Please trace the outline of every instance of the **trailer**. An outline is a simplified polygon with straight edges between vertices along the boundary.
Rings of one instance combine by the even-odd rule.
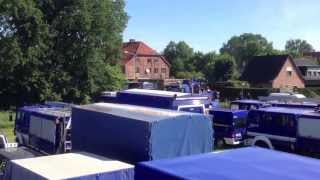
[[[214,139],[215,137],[216,146],[221,147],[226,144],[229,145],[237,145],[242,144],[243,141],[245,136],[247,124],[247,120],[246,122],[248,111],[246,110],[240,110],[224,109],[220,108],[218,109],[211,109],[209,110],[209,114],[213,116],[213,125],[215,134]]]
[[[180,112],[155,108],[137,106],[121,104],[101,103],[89,104],[91,105],[76,106],[72,108],[72,119],[74,119],[72,126],[72,142],[73,150],[78,151],[84,151],[131,163],[166,158],[203,153],[212,151],[213,147],[213,133],[211,119],[203,114],[184,112]]]
[[[212,105],[211,101],[212,97],[208,94],[204,95],[193,95],[189,93],[183,93],[166,91],[156,90],[132,89],[121,91],[117,92],[117,103],[126,104],[158,108],[174,110],[192,112],[201,113],[205,113],[205,109]],[[217,105],[215,101],[215,107]]]
[[[17,180],[29,180],[60,179],[71,179],[102,180],[106,179],[111,180],[134,180],[134,168],[132,165],[118,161],[103,157],[88,153],[82,152],[76,153],[69,153],[57,155],[46,156],[31,158],[15,160],[10,161],[10,163],[7,167],[4,174],[4,179]]]
[[[25,106],[17,109],[14,131],[16,136],[16,140],[19,146],[26,146],[48,154],[53,154],[67,152],[71,150],[71,136],[70,132],[71,126],[71,107],[60,104],[44,104],[46,105]]]
[[[318,180],[320,176],[320,162],[319,160],[291,154],[259,148],[251,148],[242,148],[234,150],[225,151],[220,153],[210,153],[185,157],[169,159],[138,163],[135,167],[135,179],[144,180],[157,180],[170,179],[174,180],[183,179],[220,180],[220,179],[237,180],[253,180],[257,179],[274,180],[295,180],[299,179]]]
[[[251,110],[248,115],[248,119],[247,136],[245,142],[246,145],[251,145],[263,147],[273,149],[277,149],[286,151],[303,152],[309,152],[320,153],[320,130],[320,114],[314,110],[306,109],[299,109],[276,107],[270,107],[256,110]]]

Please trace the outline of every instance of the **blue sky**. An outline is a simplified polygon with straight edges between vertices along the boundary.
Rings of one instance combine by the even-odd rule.
[[[161,52],[170,40],[177,41],[184,40],[193,48],[204,52],[213,51],[218,51],[224,42],[234,35],[238,35],[248,32],[261,34],[269,40],[273,42],[274,47],[278,49],[284,49],[286,40],[294,38],[299,38],[304,39],[311,43],[316,50],[320,50],[320,0],[196,0],[126,0],[126,10],[130,18],[126,29],[124,33],[124,41],[131,39],[142,40],[158,51]]]

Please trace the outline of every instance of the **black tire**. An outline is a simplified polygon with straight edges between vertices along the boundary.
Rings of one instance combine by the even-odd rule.
[[[216,145],[215,149],[221,149],[225,146],[225,142],[224,139],[220,138],[219,139],[215,139],[215,145]]]
[[[269,145],[266,143],[262,141],[259,141],[255,142],[254,146],[263,148],[270,149]]]

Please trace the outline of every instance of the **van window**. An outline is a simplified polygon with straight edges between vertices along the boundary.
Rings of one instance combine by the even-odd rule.
[[[203,106],[185,106],[187,107],[180,106],[178,109],[178,111],[190,112],[197,113],[204,113],[204,109]]]
[[[231,104],[231,107],[229,107],[233,110],[239,110],[239,105],[237,104],[233,104],[235,103]]]

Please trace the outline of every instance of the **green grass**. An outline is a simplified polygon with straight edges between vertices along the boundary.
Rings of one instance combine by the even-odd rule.
[[[0,111],[0,134],[4,134],[8,139],[9,142],[14,142],[15,137],[14,136],[13,132],[14,124],[14,119],[15,115],[16,114],[12,113],[12,121],[10,121],[10,112],[8,111]]]

